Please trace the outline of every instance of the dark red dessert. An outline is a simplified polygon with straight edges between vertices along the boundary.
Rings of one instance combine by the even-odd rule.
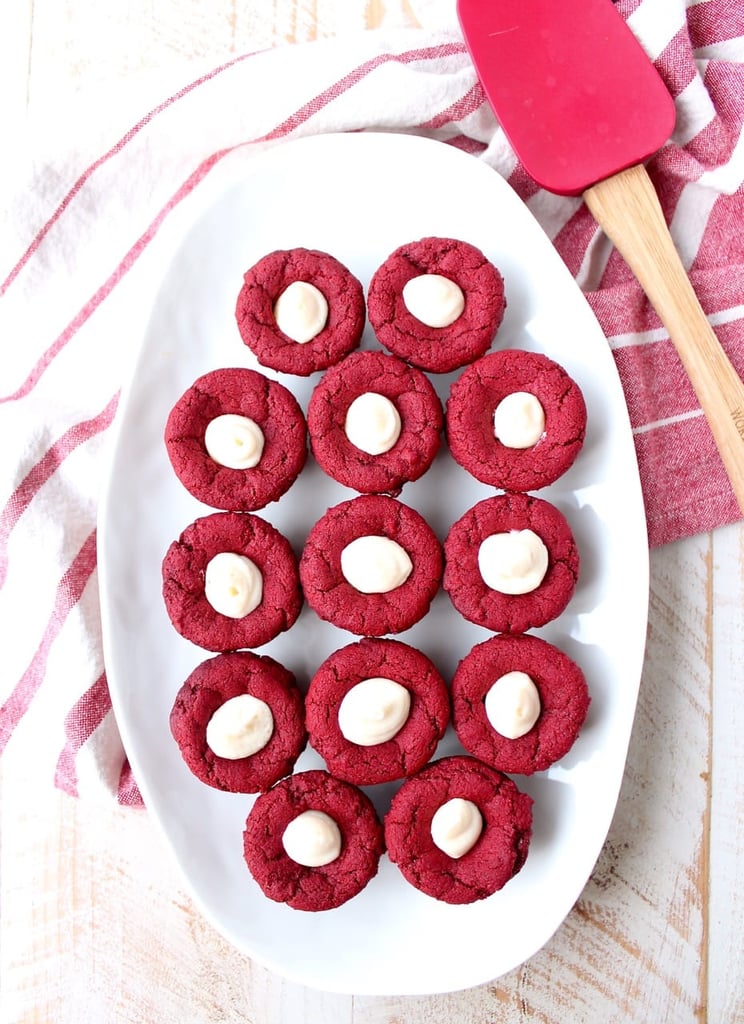
[[[519,633],[546,624],[564,611],[574,593],[579,571],[579,554],[570,526],[560,511],[546,500],[518,493],[486,498],[471,508],[452,526],[444,543],[445,563],[443,585],[456,609],[468,620],[496,632]],[[539,585],[527,593],[503,593],[486,584],[479,567],[479,552],[482,543],[494,535],[514,532],[529,531],[536,534],[547,550],[547,569]]]
[[[256,371],[239,368],[227,368],[213,371],[202,376],[182,395],[169,414],[164,435],[169,458],[176,474],[189,492],[200,501],[215,508],[236,511],[255,511],[276,500],[287,491],[304,467],[307,455],[307,434],[304,416],[298,402],[287,388]],[[256,424],[263,436],[263,449],[256,465],[248,468],[233,468],[214,460],[207,449],[204,438],[208,427],[224,415],[244,417]]]
[[[421,652],[396,640],[364,638],[333,653],[319,668],[312,679],[306,698],[307,725],[311,744],[324,759],[330,772],[335,776],[358,785],[369,785],[395,780],[413,774],[429,760],[445,732],[450,717],[449,694],[446,684],[432,662]],[[410,708],[404,724],[393,737],[383,742],[365,745],[347,739],[339,722],[339,709],[350,691],[363,681],[378,678],[390,680],[404,688],[409,694]]]
[[[520,350],[503,350],[486,355],[465,370],[451,388],[446,410],[446,427],[449,446],[454,459],[481,482],[509,491],[535,490],[550,485],[571,467],[583,445],[586,428],[586,408],[580,388],[561,366],[543,355]],[[537,399],[544,413],[544,431],[537,442],[525,448],[508,447],[497,437],[494,428],[494,412],[503,400],[519,392],[527,393]]]
[[[320,618],[359,635],[378,636],[388,633],[399,633],[411,626],[426,614],[440,584],[443,564],[441,547],[437,538],[422,516],[412,508],[391,497],[366,495],[343,502],[331,508],[310,530],[300,561],[300,576],[306,600]],[[411,572],[404,581],[387,592],[363,592],[347,580],[342,569],[342,555],[349,544],[363,537],[384,538],[398,546],[410,558]]]
[[[293,625],[303,605],[296,557],[287,539],[273,526],[258,516],[248,513],[222,512],[196,519],[169,548],[163,562],[163,598],[173,626],[185,638],[210,651],[230,651],[264,644]],[[263,593],[260,605],[243,617],[233,618],[216,611],[207,599],[205,591],[205,573],[212,558],[221,553],[237,554],[250,560],[261,573]]]
[[[369,321],[382,345],[414,366],[436,373],[448,372],[472,362],[487,351],[502,321],[506,305],[502,275],[481,250],[466,242],[451,238],[428,237],[399,246],[374,273],[368,289],[367,310]],[[458,317],[447,326],[429,326],[411,312],[404,301],[403,290],[408,283],[422,275],[439,275],[456,284],[465,296],[464,308]]]
[[[244,651],[215,656],[200,664],[188,677],[176,695],[170,716],[170,729],[186,763],[195,776],[207,785],[229,792],[254,793],[267,790],[277,781],[290,773],[306,742],[303,698],[292,673],[272,658]],[[208,741],[210,723],[217,711],[236,698],[242,699],[247,695],[267,705],[273,720],[272,732],[264,746],[247,756],[219,756]]]
[[[430,466],[440,446],[443,415],[440,400],[426,375],[397,358],[378,351],[364,351],[351,354],[336,366],[328,370],[313,392],[308,408],[308,422],[312,452],[323,471],[339,482],[362,493],[399,493],[404,483],[420,478]],[[350,406],[370,393],[382,396],[394,405],[400,421],[400,435],[389,450],[378,453],[371,453],[357,446],[347,435],[346,424]]]
[[[493,767],[508,773],[530,774],[544,770],[567,753],[573,745],[585,720],[590,702],[587,684],[583,672],[564,652],[538,637],[529,635],[491,637],[477,646],[459,663],[452,682],[453,724],[462,745],[472,754]],[[510,739],[498,732],[491,723],[486,711],[485,698],[495,681],[512,672],[525,673],[533,682],[539,695],[540,707],[539,717],[533,727],[522,736]]]
[[[268,792],[257,798],[247,819],[244,834],[244,857],[252,876],[268,898],[299,910],[318,912],[340,906],[361,892],[377,872],[384,845],[383,829],[371,801],[361,790],[319,769],[295,774],[279,782]],[[319,866],[305,866],[292,859],[285,850],[282,837],[292,821],[306,811],[318,811],[328,815],[336,823],[341,835],[341,853],[329,863]]]
[[[237,325],[243,341],[263,365],[282,372],[305,376],[333,365],[359,345],[365,324],[365,300],[361,283],[339,260],[325,252],[300,247],[268,253],[246,272],[236,307]],[[327,303],[328,312],[324,327],[310,340],[302,344],[284,333],[277,324],[275,305],[287,288],[297,282],[307,283],[318,289]]]
[[[532,827],[532,798],[520,791],[511,779],[473,757],[451,756],[434,762],[403,783],[393,798],[385,822],[385,839],[389,856],[407,880],[419,890],[441,901],[452,904],[467,904],[486,898],[501,888],[520,871],[527,857]],[[459,857],[451,857],[436,845],[431,834],[432,819],[441,806],[454,799],[466,800],[476,805],[482,819],[482,832],[472,848]]]

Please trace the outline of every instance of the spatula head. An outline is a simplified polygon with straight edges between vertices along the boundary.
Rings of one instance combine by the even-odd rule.
[[[472,60],[493,110],[524,168],[543,188],[559,194],[578,195],[597,182],[651,157],[671,135],[675,119],[674,100],[637,40],[609,0],[457,0],[458,16]]]

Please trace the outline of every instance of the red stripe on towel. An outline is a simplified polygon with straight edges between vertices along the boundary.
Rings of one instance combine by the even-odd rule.
[[[55,785],[72,796],[78,796],[78,780],[76,764],[76,755],[112,709],[105,673],[101,673],[92,686],[81,695],[66,716],[64,725],[67,741],[58,759],[55,774]]]
[[[69,614],[79,600],[96,566],[96,531],[94,530],[87,538],[74,560],[62,576],[58,584],[53,608],[40,643],[29,665],[0,710],[0,754],[4,750],[16,727],[27,711],[43,681],[51,648],[64,625]]]
[[[13,493],[0,514],[0,589],[7,577],[8,562],[7,548],[10,535],[16,524],[45,483],[49,480],[68,456],[81,445],[108,428],[113,420],[119,397],[117,392],[98,416],[73,425],[48,449],[42,457],[31,469]]]

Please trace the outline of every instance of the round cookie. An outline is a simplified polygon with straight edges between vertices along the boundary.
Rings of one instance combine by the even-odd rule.
[[[277,781],[290,773],[306,742],[303,698],[292,673],[272,658],[244,651],[214,656],[196,667],[178,691],[170,715],[170,729],[185,762],[194,775],[207,785],[229,792],[254,793],[268,790]],[[255,714],[256,705],[252,700],[248,709],[231,712],[247,695],[269,707],[271,731],[264,744],[253,752],[241,755],[239,744],[244,742],[251,715]],[[230,717],[221,728],[215,714],[220,709]],[[219,745],[212,736],[216,728]],[[210,739],[221,753],[214,752]]]
[[[397,640],[366,638],[332,653],[318,669],[311,681],[306,697],[306,715],[310,744],[324,759],[330,772],[336,777],[363,786],[396,780],[413,774],[429,760],[446,730],[450,715],[449,694],[446,684],[430,660],[421,652]],[[396,683],[407,692],[410,706],[402,724],[394,736],[381,742],[360,743],[346,738],[339,721],[339,709],[353,688],[366,681],[379,679]],[[396,725],[389,717],[398,704],[392,704],[387,688],[376,694],[365,708],[369,719],[353,717],[351,725],[378,736],[381,728]]]
[[[452,904],[467,904],[486,898],[504,886],[522,867],[527,857],[532,827],[532,798],[520,791],[511,779],[474,758],[466,756],[452,756],[435,761],[404,782],[393,798],[385,820],[385,839],[390,859],[412,885],[433,898]],[[482,831],[472,847],[459,856],[450,856],[437,845],[432,836],[432,820],[439,809],[450,800],[465,800],[475,805],[482,820]]]
[[[555,481],[572,465],[583,445],[586,427],[586,406],[580,388],[561,366],[544,355],[520,350],[503,350],[487,354],[467,368],[451,387],[446,409],[446,428],[450,450],[455,460],[481,482],[509,491],[525,491],[539,489]],[[494,414],[504,400],[523,393],[536,399],[544,414],[544,428],[538,440],[523,447],[508,446],[497,437],[494,427]]]
[[[361,283],[342,263],[328,253],[303,248],[270,252],[247,271],[236,303],[236,321],[243,341],[263,365],[282,372],[305,376],[333,365],[359,345],[365,324],[365,300]],[[298,282],[312,286],[320,292],[327,304],[327,318],[317,334],[305,342],[296,341],[279,327],[275,312],[277,302],[287,289]]]
[[[320,618],[359,635],[376,636],[404,631],[422,618],[427,612],[441,581],[443,562],[441,546],[436,536],[420,514],[400,501],[387,496],[365,495],[345,501],[331,508],[311,529],[300,559],[300,578],[306,600]],[[390,542],[410,559],[411,569],[406,579],[386,592],[364,592],[349,582],[342,570],[342,558],[347,547],[361,538],[381,538],[386,546]]]
[[[429,468],[440,446],[443,415],[441,403],[431,383],[424,374],[396,357],[377,351],[362,351],[350,354],[340,363],[327,371],[313,392],[308,407],[308,424],[313,455],[323,470],[340,483],[363,493],[399,493],[404,483],[418,479]],[[374,454],[362,449],[349,438],[346,426],[350,408],[354,402],[354,409],[370,394],[381,396],[395,407],[387,413],[398,413],[400,434],[390,449]],[[365,425],[368,431],[376,410],[367,415]]]
[[[164,436],[169,457],[175,472],[188,491],[200,501],[215,508],[236,511],[255,511],[276,500],[288,490],[303,468],[307,457],[307,430],[302,410],[291,392],[281,384],[254,370],[239,368],[226,368],[213,371],[198,378],[172,408],[167,421]],[[256,464],[245,468],[236,468],[216,462],[207,449],[205,439],[206,428],[223,416],[240,416],[251,420],[260,430],[264,446]],[[239,434],[231,445],[231,454],[245,447]]]
[[[201,647],[216,652],[261,646],[294,624],[302,606],[297,560],[287,539],[270,524],[258,516],[248,513],[219,512],[196,520],[169,547],[162,565],[164,603],[173,626],[182,636]],[[232,617],[215,610],[205,593],[205,574],[212,559],[223,552],[248,558],[258,570],[262,578],[262,597],[257,607],[241,617]]]
[[[547,623],[563,612],[574,592],[579,572],[579,554],[570,526],[560,511],[547,501],[528,495],[514,493],[484,499],[470,509],[452,526],[444,543],[445,563],[443,585],[456,609],[468,620],[495,632],[520,633]],[[494,543],[490,538],[502,535],[512,538],[523,531],[531,531],[544,546],[546,571],[539,585],[525,593],[504,593],[486,583],[479,566],[479,554],[483,542]]]
[[[294,774],[280,781],[268,792],[257,798],[247,819],[243,837],[245,862],[254,879],[268,898],[303,911],[324,911],[340,906],[358,894],[376,874],[384,846],[383,829],[371,801],[361,790],[319,769]],[[329,816],[336,824],[340,833],[341,846],[339,855],[326,864],[311,867],[297,862],[287,853],[283,841],[285,830],[300,815],[309,811],[320,812]]]
[[[459,663],[452,681],[453,723],[460,742],[468,752],[500,771],[527,775],[544,770],[564,756],[572,746],[586,718],[590,700],[584,673],[564,652],[540,638],[531,635],[494,636],[477,645]],[[486,699],[493,685],[509,673],[525,673],[533,683],[539,696],[539,715],[534,725],[522,735],[510,738],[495,729],[488,716]]]
[[[450,238],[426,237],[400,246],[376,270],[370,282],[367,299],[367,315],[378,339],[385,348],[417,367],[435,373],[448,372],[470,363],[487,351],[502,321],[506,305],[503,278],[498,270],[479,249],[467,242]],[[456,284],[464,298],[464,308],[454,321],[443,326],[432,326],[410,312],[402,290],[415,278],[434,274]]]

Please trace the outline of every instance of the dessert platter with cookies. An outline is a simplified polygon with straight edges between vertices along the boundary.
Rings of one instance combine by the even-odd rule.
[[[480,984],[520,965],[549,939],[575,902],[603,845],[617,799],[635,709],[645,640],[648,570],[644,512],[625,401],[607,342],[573,279],[531,214],[494,172],[452,145],[407,135],[360,133],[293,140],[256,155],[250,175],[228,185],[185,230],[160,244],[161,271],[130,383],[122,397],[99,525],[99,565],[107,676],[122,737],[146,805],[158,821],[198,905],[219,930],[248,955],[297,981],[338,992],[392,995],[443,992]]]

